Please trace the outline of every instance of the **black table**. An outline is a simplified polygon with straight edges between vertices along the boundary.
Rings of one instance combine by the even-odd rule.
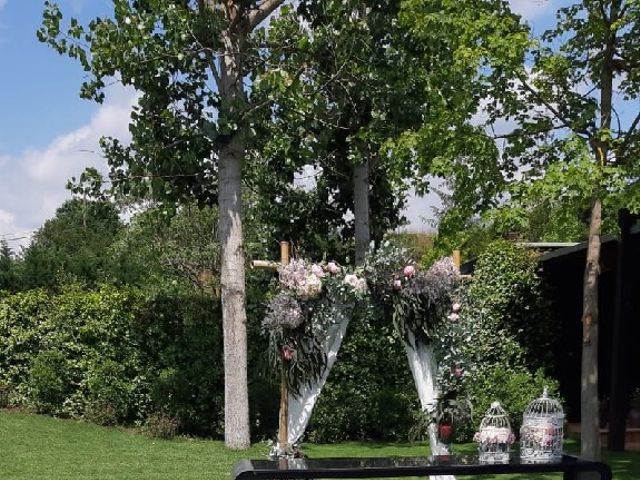
[[[611,480],[612,476],[610,469],[605,463],[585,460],[572,456],[564,455],[561,460],[553,463],[521,463],[516,454],[508,464],[493,464],[479,463],[477,455],[467,455],[457,456],[416,457],[345,458],[332,459],[252,460],[242,460],[235,464],[232,477],[235,480],[258,479],[317,479],[340,478],[370,478],[426,476],[435,475],[490,475],[524,473],[562,473],[565,480],[574,479],[577,472],[598,472],[601,480]]]

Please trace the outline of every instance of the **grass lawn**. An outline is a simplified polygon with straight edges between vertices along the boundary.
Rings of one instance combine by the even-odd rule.
[[[172,480],[203,479],[216,480],[229,479],[232,464],[240,458],[261,458],[268,452],[265,444],[257,444],[247,451],[235,452],[225,449],[221,441],[178,439],[169,441],[155,440],[125,430],[100,427],[82,422],[56,419],[50,417],[0,411],[0,479],[13,480],[44,480],[73,479],[94,480],[125,479]],[[313,458],[348,456],[407,456],[428,454],[428,448],[421,444],[395,444],[349,442],[333,445],[307,445],[304,451]],[[605,451],[605,459],[612,465],[615,480],[634,480],[640,478],[640,453],[609,454]],[[456,446],[458,452],[473,451],[474,445]],[[569,450],[576,450],[576,444],[569,444]],[[551,479],[560,477],[548,476],[539,479]],[[519,478],[502,476],[503,480]]]

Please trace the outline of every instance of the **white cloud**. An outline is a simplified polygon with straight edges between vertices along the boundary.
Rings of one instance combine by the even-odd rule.
[[[436,230],[435,225],[437,220],[436,215],[436,210],[442,208],[442,201],[436,192],[432,190],[424,196],[418,196],[412,188],[407,196],[407,203],[402,213],[406,217],[408,224],[399,230],[415,233],[426,232],[432,232]],[[436,188],[441,187],[442,181],[434,180]]]
[[[548,13],[553,6],[553,2],[549,0],[509,0],[511,8],[514,12],[520,15],[526,20],[530,20],[537,18],[546,13]]]
[[[70,196],[64,184],[70,177],[79,175],[86,167],[93,166],[101,170],[106,170],[106,161],[100,156],[98,140],[103,136],[114,136],[126,143],[130,137],[128,125],[131,108],[137,99],[136,91],[119,87],[110,90],[104,104],[98,107],[88,124],[55,138],[45,148],[31,148],[16,156],[0,155],[0,231],[6,238],[21,237],[26,232],[35,230],[41,226],[46,219],[51,217],[63,201]],[[22,239],[15,242],[25,244]]]

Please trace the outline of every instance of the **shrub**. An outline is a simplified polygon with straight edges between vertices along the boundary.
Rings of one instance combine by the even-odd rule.
[[[351,321],[337,361],[319,398],[308,428],[308,440],[315,442],[337,442],[349,439],[401,440],[405,441],[412,422],[412,411],[417,410],[417,395],[402,343],[394,332],[390,319],[376,318],[367,319],[356,317]]]
[[[119,417],[116,410],[112,405],[104,403],[96,403],[94,404],[90,403],[85,406],[84,415],[84,419],[95,424],[103,426],[114,426],[118,424]]]
[[[473,280],[461,293],[462,312],[464,331],[459,336],[455,351],[465,362],[465,380],[460,394],[470,399],[474,407],[474,418],[457,426],[457,440],[462,441],[470,440],[482,417],[493,401],[500,401],[510,415],[514,431],[519,430],[522,412],[530,401],[540,396],[545,385],[552,391],[557,391],[559,383],[550,376],[554,369],[551,354],[557,335],[557,329],[544,298],[541,279],[535,253],[512,243],[501,241],[489,245],[484,253],[478,258]]]
[[[467,422],[459,427],[456,433],[458,441],[471,441],[473,434],[477,429],[482,418],[493,401],[499,401],[508,413],[514,433],[518,434],[522,421],[522,414],[531,401],[541,396],[544,387],[548,387],[550,395],[557,396],[559,386],[557,381],[548,376],[540,369],[533,373],[523,366],[488,367],[475,381],[469,383],[468,393],[474,406],[474,422]]]
[[[126,373],[124,365],[108,359],[95,359],[90,363],[85,375],[86,395],[87,404],[85,408],[85,417],[100,425],[115,425],[129,418],[129,409],[131,401],[131,395],[132,385]]]
[[[9,406],[10,405],[10,401],[11,391],[12,389],[10,384],[0,382],[0,408],[5,408]]]
[[[69,365],[67,359],[63,353],[57,350],[45,350],[38,353],[33,360],[30,371],[28,383],[32,393],[31,393],[34,406],[37,410],[43,413],[60,413],[63,403],[71,389]]]
[[[491,359],[491,363],[501,364],[504,360],[503,355],[508,355],[512,361],[522,357],[519,361],[535,370],[541,368],[547,371],[553,371],[553,351],[554,343],[559,335],[559,327],[550,312],[550,303],[545,299],[537,252],[507,241],[498,241],[489,245],[485,251],[478,259],[474,273],[474,279],[468,290],[468,301],[473,309],[473,315],[481,321],[486,332],[483,337],[485,347],[492,342],[492,347],[483,352]],[[492,335],[496,341],[491,342],[487,335]]]
[[[139,290],[105,286],[96,291],[87,291],[75,286],[66,286],[59,294],[52,294],[37,290],[0,297],[0,383],[13,385],[12,397],[19,406],[35,406],[38,411],[84,418],[104,425],[143,423],[150,412],[162,409],[169,415],[178,419],[185,432],[208,435],[220,432],[223,395],[222,352],[219,307],[214,300],[183,291],[159,292],[146,296]]]
[[[150,415],[145,422],[143,429],[143,432],[147,435],[151,437],[165,439],[170,439],[176,436],[178,429],[178,423],[177,419],[163,412],[158,412]]]

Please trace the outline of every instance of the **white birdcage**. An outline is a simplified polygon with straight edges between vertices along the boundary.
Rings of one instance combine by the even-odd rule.
[[[541,397],[531,402],[523,415],[523,422],[520,433],[521,458],[523,462],[532,463],[543,463],[561,460],[562,454],[562,449],[564,414],[561,404],[555,399],[549,398],[547,388],[545,388]]]
[[[510,458],[511,446],[515,440],[511,427],[508,415],[499,402],[493,402],[481,422],[478,432],[475,433],[474,440],[478,443],[479,451],[479,461],[482,463],[508,463]]]

